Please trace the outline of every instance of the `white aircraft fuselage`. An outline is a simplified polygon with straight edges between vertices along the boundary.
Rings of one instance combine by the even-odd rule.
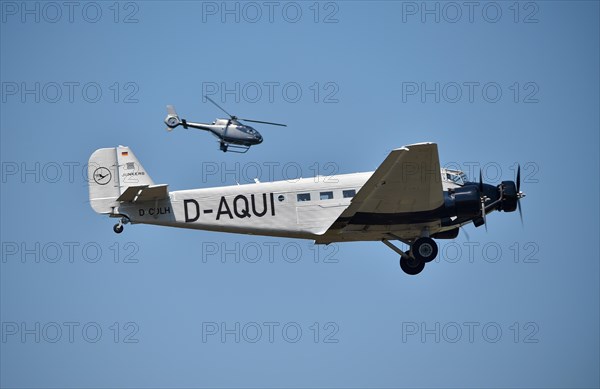
[[[421,231],[424,224],[429,226],[432,233],[442,230],[441,226],[431,226],[432,222],[413,224],[401,223],[368,230],[350,231],[326,237],[322,236],[350,204],[352,197],[343,197],[344,190],[358,192],[374,172],[367,172],[332,176],[320,176],[295,180],[258,183],[188,190],[170,191],[169,198],[150,203],[132,204],[121,204],[116,210],[117,214],[126,215],[132,224],[139,223],[222,232],[304,239],[311,239],[319,242],[381,240],[388,232],[400,236],[410,235],[410,231]],[[300,194],[310,194],[311,200],[297,201]],[[321,192],[332,192],[333,198],[321,198]],[[445,189],[459,186],[443,180]],[[446,173],[445,168],[440,174],[445,178]]]
[[[437,247],[431,238],[451,239],[457,236],[460,226],[472,222],[477,226],[485,224],[485,215],[495,210],[514,212],[523,194],[518,190],[519,182],[504,181],[498,186],[468,181],[463,172],[440,168],[436,145],[432,143],[420,143],[393,150],[376,171],[292,180],[175,191],[168,191],[168,185],[155,185],[131,150],[124,146],[96,150],[90,158],[88,171],[91,207],[97,212],[122,219],[113,229],[118,233],[123,232],[123,223],[146,224],[211,231],[314,240],[318,244],[348,241],[370,241],[381,240],[401,255],[404,261],[403,269],[410,274],[417,274],[425,264],[437,255]],[[417,249],[414,254],[406,253],[390,244],[389,240],[399,240]]]

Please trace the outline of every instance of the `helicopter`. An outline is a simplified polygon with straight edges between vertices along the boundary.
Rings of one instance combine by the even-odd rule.
[[[246,153],[251,146],[262,143],[263,139],[262,135],[255,129],[248,125],[241,123],[241,121],[287,127],[287,125],[278,123],[239,118],[229,113],[210,98],[207,96],[203,96],[209,101],[229,116],[229,119],[217,119],[210,124],[204,123],[189,122],[184,119],[180,119],[172,105],[167,105],[167,116],[164,121],[167,126],[166,130],[171,131],[175,128],[180,125],[185,129],[192,128],[208,131],[218,138],[220,143],[220,151],[228,152]]]

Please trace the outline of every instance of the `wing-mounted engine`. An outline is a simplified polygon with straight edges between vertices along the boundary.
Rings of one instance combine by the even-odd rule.
[[[481,196],[479,188],[474,185],[467,186],[449,189],[448,194],[445,198],[445,206],[450,215],[462,218],[470,218],[478,216],[481,212]]]

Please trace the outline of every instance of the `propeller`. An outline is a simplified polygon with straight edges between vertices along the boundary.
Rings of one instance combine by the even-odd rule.
[[[488,231],[486,216],[485,207],[485,202],[487,198],[486,197],[483,192],[484,188],[481,169],[480,168],[479,177],[479,189],[481,197],[481,210],[486,232]]]
[[[520,177],[521,179],[520,170],[520,163],[518,166],[516,179],[517,199],[517,205],[521,223],[522,227],[524,225],[523,221],[522,210],[520,200],[521,198],[526,197],[524,193],[520,191],[520,186],[521,182]]]
[[[248,122],[258,123],[272,125],[287,127],[287,125],[278,123],[264,121],[260,121],[251,119],[245,119],[236,117],[238,116],[232,115],[220,106],[217,103],[207,96],[203,96],[230,117],[230,119],[234,121],[236,120],[240,120]]]
[[[462,226],[460,228],[464,233],[468,242],[470,242],[470,237],[466,229]]]
[[[484,188],[483,183],[482,176],[482,172],[480,169],[479,176],[479,187],[480,193],[483,193]]]

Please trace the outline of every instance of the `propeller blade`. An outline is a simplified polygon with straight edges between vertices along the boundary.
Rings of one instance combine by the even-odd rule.
[[[487,233],[487,224],[485,208],[485,200],[486,198],[484,194],[484,188],[482,176],[482,171],[480,168],[479,177],[479,188],[481,199],[481,212],[485,227]]]
[[[483,185],[482,176],[482,172],[480,168],[479,177],[479,187],[480,193],[483,193],[484,186]]]
[[[287,125],[285,124],[276,123],[272,122],[261,121],[248,119],[238,119],[241,120],[249,122],[266,124],[278,126],[282,126],[287,127]]]
[[[467,239],[467,241],[470,241],[470,237],[466,229],[461,226],[460,228],[464,233]]]
[[[487,222],[486,214],[485,209],[485,203],[482,199],[482,215],[485,227],[486,232],[488,231]]]
[[[521,204],[520,202],[521,198],[525,196],[520,190],[521,183],[520,164],[518,166],[516,178],[517,201],[518,210],[520,218],[521,224],[523,227],[524,225],[522,211]]]
[[[230,118],[234,119],[237,118],[233,115],[232,115],[229,113],[215,102],[210,98],[208,96],[204,96],[204,97],[217,107],[220,109],[230,117]]]

